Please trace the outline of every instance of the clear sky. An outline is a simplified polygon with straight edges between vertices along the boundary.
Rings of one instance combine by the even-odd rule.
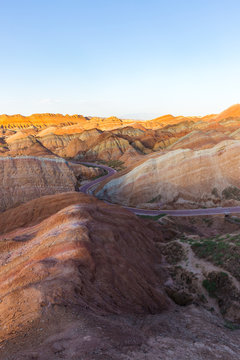
[[[219,112],[232,104],[240,102],[240,0],[234,0],[20,0],[0,0],[0,113],[12,114],[16,113],[29,114],[39,112],[54,112],[74,114],[108,116],[113,115],[125,117],[148,118],[168,113],[176,115],[201,115]]]

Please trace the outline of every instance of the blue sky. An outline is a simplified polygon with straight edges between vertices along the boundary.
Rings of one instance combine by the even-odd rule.
[[[16,113],[29,114],[39,112],[57,112],[62,113],[106,116],[115,115],[124,117],[149,118],[167,113],[187,115],[201,115],[219,112],[232,104],[240,102],[240,0],[234,0],[157,0],[84,0],[0,0],[0,113],[12,114]]]

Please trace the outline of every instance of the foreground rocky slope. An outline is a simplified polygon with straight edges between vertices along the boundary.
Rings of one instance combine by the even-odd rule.
[[[235,302],[230,296],[231,282],[229,277],[228,295],[223,299],[218,291],[212,299],[202,281],[212,274],[211,260],[203,269],[200,258],[195,257],[189,246],[195,246],[200,237],[186,236],[187,231],[201,228],[198,218],[194,219],[191,230],[185,219],[177,224],[171,219],[163,219],[161,225],[135,216],[116,206],[111,206],[80,193],[67,193],[43,197],[7,211],[0,220],[1,233],[0,240],[0,292],[1,296],[0,311],[1,328],[0,333],[0,359],[75,360],[80,358],[85,360],[118,359],[128,360],[133,359],[162,360],[188,360],[193,359],[200,360],[204,357],[210,360],[238,360],[240,350],[238,325],[231,322],[234,313],[228,310]],[[237,230],[236,224],[226,224],[215,217],[211,221],[223,232]],[[218,303],[228,309],[223,321]],[[211,227],[204,222],[203,232],[211,232]],[[223,271],[220,267],[217,271],[220,277]],[[185,237],[181,238],[181,232],[185,230]],[[9,219],[7,228],[5,223]]]
[[[166,280],[166,275],[161,268],[161,254],[155,249],[154,240],[162,237],[160,230],[156,232],[143,224],[137,217],[118,207],[107,205],[83,194],[78,194],[78,204],[76,204],[76,195],[69,193],[69,202],[74,203],[55,213],[53,203],[63,206],[65,194],[42,198],[38,205],[38,212],[45,211],[45,207],[50,206],[46,213],[51,215],[43,220],[39,217],[40,224],[33,225],[37,221],[33,216],[36,201],[30,202],[25,206],[8,211],[9,227],[0,238],[0,292],[1,296],[0,317],[1,323],[0,338],[4,339],[23,332],[32,327],[32,322],[36,321],[52,312],[56,309],[75,308],[79,311],[90,310],[97,314],[116,313],[153,313],[160,312],[169,307],[170,303],[163,289],[163,284]],[[22,228],[15,229],[9,224],[13,216]],[[24,224],[20,221],[24,217]]]
[[[127,316],[120,315],[116,316],[108,315],[101,317],[89,313],[81,314],[65,311],[65,314],[55,312],[54,316],[48,319],[48,327],[44,326],[45,320],[39,323],[39,331],[28,332],[28,340],[24,336],[4,345],[0,351],[0,358],[4,360],[30,360],[34,359],[39,360],[74,360],[78,359],[91,360],[160,360],[173,360],[177,359],[186,360],[201,360],[205,358],[209,360],[239,360],[239,330],[231,330],[225,327],[214,314],[194,306],[189,306],[160,314],[140,316],[131,315]]]

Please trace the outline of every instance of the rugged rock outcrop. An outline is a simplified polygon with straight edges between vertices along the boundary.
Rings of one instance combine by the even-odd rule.
[[[116,160],[120,158],[123,154],[131,148],[132,148],[133,152],[134,150],[131,146],[128,141],[122,138],[117,137],[117,136],[110,133],[103,133],[98,139],[97,143],[88,150],[83,156],[87,158],[87,159],[91,159],[112,160]]]
[[[33,134],[29,134],[26,132],[20,131],[15,134],[7,138],[6,141],[8,148],[8,152],[6,152],[7,157],[8,156],[17,156],[21,155],[30,156],[28,155],[35,156],[53,156],[53,154],[50,149],[47,148],[42,145],[36,138]]]
[[[68,164],[69,167],[73,172],[76,177],[79,181],[84,180],[92,179],[103,175],[105,174],[104,170],[97,167],[89,167],[76,163],[69,161]]]
[[[64,152],[65,154],[64,150],[67,146],[70,141],[71,141],[72,137],[72,135],[64,134],[66,135],[60,135],[52,133],[49,133],[45,135],[40,137],[40,136],[37,137],[38,141],[46,148],[48,149],[53,153],[59,156],[63,156]]]

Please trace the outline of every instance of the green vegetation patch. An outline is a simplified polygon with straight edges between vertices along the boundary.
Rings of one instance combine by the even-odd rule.
[[[202,238],[198,239],[183,237],[179,240],[187,243],[190,245],[196,256],[207,260],[215,265],[219,266],[228,271],[235,277],[240,281],[240,235],[234,235],[227,234],[223,235],[219,235],[214,237],[208,238]]]
[[[202,284],[203,286],[208,292],[211,297],[216,297],[216,292],[217,288],[216,283],[215,281],[211,281],[207,279],[206,279],[204,280],[203,280]]]
[[[209,259],[213,262],[218,265],[222,265],[225,254],[231,250],[230,246],[227,242],[223,241],[216,241],[211,239],[207,239],[204,241],[200,241],[194,244],[192,244],[192,247],[195,253],[201,258],[205,258]]]
[[[239,304],[239,293],[237,289],[228,274],[222,271],[213,271],[208,273],[207,277],[203,280],[202,285],[207,291],[210,297],[212,297],[216,299],[222,315],[224,316],[228,316],[230,310],[230,315],[234,304]],[[234,317],[237,321],[238,316]]]
[[[238,324],[233,323],[229,321],[225,321],[224,327],[228,329],[233,331],[234,330],[238,330],[240,329],[240,325]]]
[[[165,214],[161,214],[157,215],[153,215],[155,216],[147,215],[136,215],[139,217],[145,219],[153,220],[156,221],[165,216],[167,215]]]
[[[124,170],[125,169],[124,162],[123,162],[119,160],[111,160],[107,162],[107,165],[112,168],[113,168],[118,171]]]
[[[125,169],[126,167],[124,166],[124,162],[119,160],[111,160],[107,161],[103,160],[97,160],[97,163],[101,164],[106,165],[116,170],[116,171],[120,171]]]
[[[159,202],[161,200],[161,196],[159,193],[159,195],[153,198],[149,201],[148,202],[148,203],[152,203]]]
[[[208,278],[203,280],[202,284],[204,288],[208,291],[210,297],[217,297],[218,292],[223,288],[225,284],[229,282],[229,278],[227,273],[223,272],[216,273],[212,272],[213,273],[210,273]]]

